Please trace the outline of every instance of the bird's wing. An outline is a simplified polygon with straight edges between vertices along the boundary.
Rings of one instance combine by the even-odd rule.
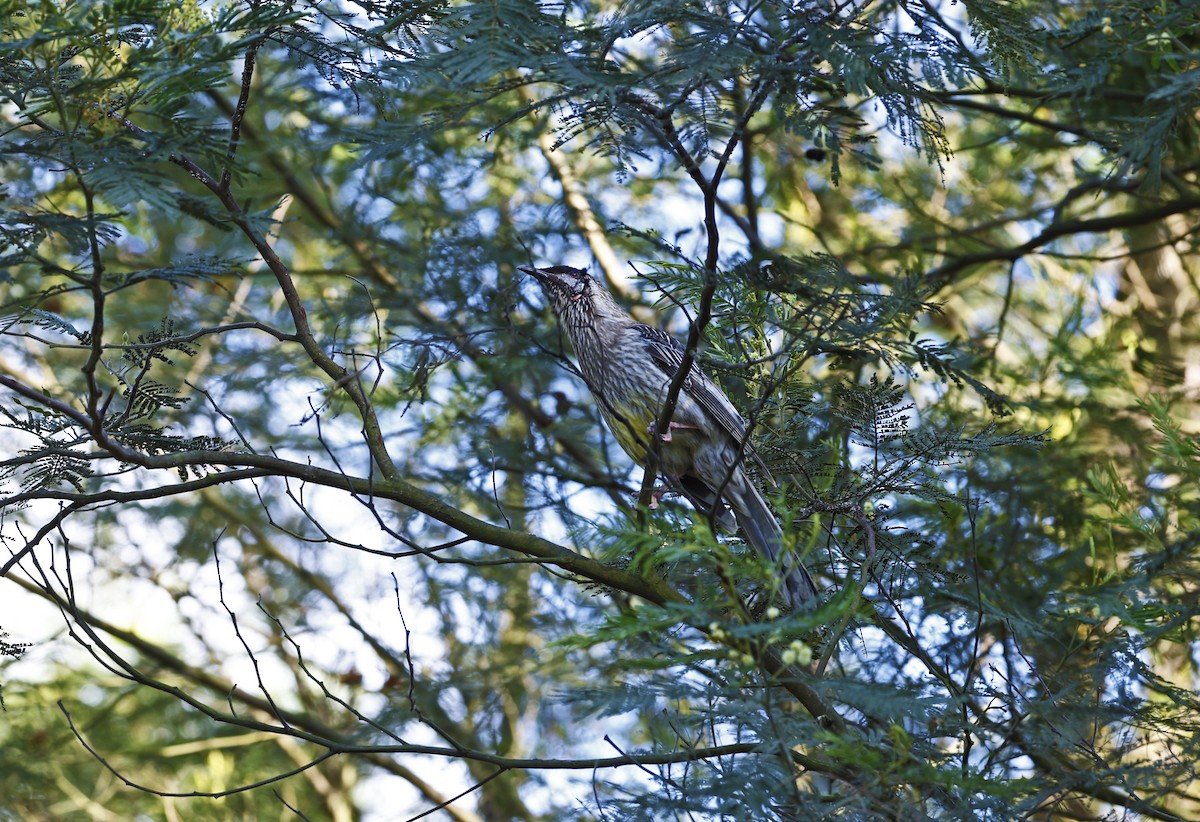
[[[756,463],[768,483],[773,483],[770,473],[761,457],[749,442],[746,423],[720,387],[693,363],[681,388],[707,411],[720,427],[737,442],[744,445],[744,453]],[[635,326],[642,338],[653,361],[661,368],[668,378],[673,378],[682,364],[683,349],[675,338],[655,327],[639,323]]]

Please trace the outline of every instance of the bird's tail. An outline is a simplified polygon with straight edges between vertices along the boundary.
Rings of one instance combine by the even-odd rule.
[[[726,494],[738,523],[750,545],[774,567],[782,571],[784,584],[782,593],[789,607],[806,609],[815,606],[818,600],[818,590],[809,572],[797,558],[783,556],[783,534],[774,514],[760,493],[748,480],[734,493],[732,488]]]

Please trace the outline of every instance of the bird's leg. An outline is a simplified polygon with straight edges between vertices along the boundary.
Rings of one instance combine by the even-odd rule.
[[[679,429],[685,429],[700,430],[699,426],[692,425],[671,421],[668,425],[668,430],[664,433],[658,435],[663,443],[672,442],[672,430]],[[648,426],[647,433],[654,434],[657,430],[657,421]]]

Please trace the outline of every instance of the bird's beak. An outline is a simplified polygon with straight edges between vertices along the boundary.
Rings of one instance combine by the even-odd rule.
[[[535,278],[543,287],[556,288],[561,289],[563,286],[561,279],[552,274],[530,266],[518,266],[518,270]]]
[[[542,274],[539,270],[533,267],[525,266],[518,266],[517,270],[532,276],[542,282],[545,282],[547,279],[546,275]]]

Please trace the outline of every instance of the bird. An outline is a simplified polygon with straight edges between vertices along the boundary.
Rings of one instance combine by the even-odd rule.
[[[693,362],[683,382],[673,415],[664,432],[656,429],[672,380],[683,363],[684,347],[664,330],[635,320],[589,272],[563,264],[540,268],[522,265],[517,269],[536,279],[572,344],[580,370],[607,425],[624,451],[643,468],[651,464],[704,515],[716,509],[718,500],[729,507],[747,543],[783,575],[779,594],[784,605],[795,610],[815,607],[820,597],[810,573],[795,557],[784,557],[783,533],[775,515],[744,467],[747,459],[753,462],[764,480],[773,482],[764,462],[748,440],[748,425],[719,386]],[[651,448],[655,436],[660,442]]]

